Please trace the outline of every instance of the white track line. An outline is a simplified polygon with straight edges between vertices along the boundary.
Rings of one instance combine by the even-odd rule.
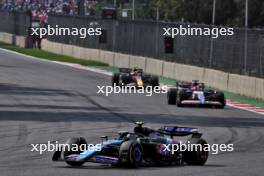
[[[110,76],[112,75],[112,72],[90,67],[86,67],[79,64],[76,64],[64,62],[54,61],[43,59],[36,57],[24,54],[14,51],[1,48],[0,49],[0,50],[14,54],[29,58],[30,59],[32,59],[45,62],[54,63],[62,65],[64,65],[72,67],[79,69],[86,70],[102,74]]]
[[[228,106],[239,109],[251,112],[256,113],[262,115],[264,115],[264,112],[259,112],[250,108],[244,107],[243,105],[243,107],[236,105],[235,105],[231,103],[227,103]],[[257,107],[254,108],[257,109]],[[252,105],[251,107],[253,107]]]

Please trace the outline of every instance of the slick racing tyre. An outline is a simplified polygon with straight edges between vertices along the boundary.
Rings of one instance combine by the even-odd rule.
[[[80,154],[83,150],[79,147],[86,145],[87,147],[87,143],[85,139],[81,137],[73,137],[75,138],[71,138],[67,140],[66,145],[69,145],[70,148],[68,149],[67,147],[66,149],[63,153],[64,158],[70,155],[75,154]],[[67,164],[71,166],[81,166],[85,163],[84,162],[70,161],[66,161]],[[75,146],[78,146],[79,151],[74,151],[70,150],[74,147],[75,149]]]
[[[219,106],[220,109],[223,109],[225,107],[226,103],[226,102],[225,98],[224,93],[220,92],[219,94],[218,92],[217,101],[219,101],[222,105]]]
[[[176,104],[177,90],[178,89],[174,89],[172,88],[168,90],[167,95],[167,101],[169,105],[175,105]]]
[[[118,86],[119,84],[119,75],[120,74],[116,73],[112,76],[112,86],[115,86],[113,85]]]
[[[179,93],[176,98],[176,103],[177,107],[183,107],[183,104],[181,103],[183,98],[184,92],[179,92]]]
[[[159,78],[156,76],[152,76],[150,79],[150,83],[153,88],[159,86]]]
[[[197,147],[194,146],[192,149],[192,151],[185,151],[183,154],[183,160],[189,165],[204,165],[206,162],[208,158],[208,151],[205,151],[204,148],[207,143],[204,139],[198,138],[192,138],[188,141],[190,141],[190,144],[197,144],[202,147]],[[197,149],[197,151],[196,152],[196,147]]]
[[[134,141],[124,141],[120,147],[119,156],[120,164],[125,167],[135,167],[139,166],[142,162],[143,158],[143,151],[142,147],[138,142]]]

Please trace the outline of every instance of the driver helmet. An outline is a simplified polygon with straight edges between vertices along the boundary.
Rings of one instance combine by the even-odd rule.
[[[198,90],[199,89],[199,85],[198,80],[193,80],[192,83],[191,88],[192,86],[192,90]]]
[[[133,75],[137,73],[138,72],[138,68],[137,67],[133,67],[131,70],[131,74]]]

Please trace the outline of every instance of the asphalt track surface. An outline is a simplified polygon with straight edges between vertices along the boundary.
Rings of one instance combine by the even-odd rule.
[[[264,175],[264,116],[257,114],[229,107],[225,109],[189,108],[178,108],[166,104],[166,95],[161,94],[148,97],[140,95],[112,95],[108,97],[97,94],[97,85],[110,85],[110,77],[100,74],[39,60],[29,58],[0,50],[0,154],[0,176],[53,176],[57,175],[70,176],[84,175],[95,176],[128,176],[135,175],[139,176],[162,175],[201,175],[205,176],[244,175]],[[45,143],[49,141],[57,141],[64,142],[68,137],[85,136],[89,144],[100,141],[100,135],[114,136],[119,130],[130,130],[134,125],[130,122],[139,120],[147,122],[147,126],[159,127],[163,125],[179,125],[199,127],[204,134],[204,138],[211,144],[216,143],[234,143],[235,152],[224,152],[217,155],[210,155],[208,161],[205,166],[150,167],[142,167],[135,169],[116,168],[98,164],[86,164],[80,168],[70,168],[64,162],[51,162],[52,153],[46,152],[41,155],[36,152],[31,152],[30,144]]]

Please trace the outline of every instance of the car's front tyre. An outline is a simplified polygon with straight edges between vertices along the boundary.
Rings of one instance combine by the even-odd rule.
[[[135,167],[139,166],[142,162],[143,158],[143,149],[141,145],[136,141],[124,141],[120,147],[119,156],[119,157],[121,165],[127,167]]]
[[[120,75],[117,73],[115,73],[112,77],[112,86],[118,86],[119,84],[119,79]]]
[[[185,151],[183,154],[183,158],[185,162],[189,165],[204,165],[206,162],[208,158],[209,153],[205,149],[205,145],[207,145],[207,143],[204,139],[200,138],[192,138],[189,140],[189,144],[193,146],[194,146],[191,151]],[[195,145],[199,146],[200,147],[195,147]]]
[[[175,105],[176,104],[177,94],[177,89],[174,89],[172,88],[168,90],[167,95],[167,103],[170,105]]]
[[[81,146],[82,146],[86,145],[87,147],[87,143],[85,139],[81,137],[76,137],[72,138],[69,138],[66,142],[65,144],[69,146],[71,148],[66,148],[66,149],[63,153],[64,158],[68,158],[66,157],[73,154],[80,154],[82,151]],[[81,166],[85,163],[84,162],[76,161],[66,161],[68,160],[65,161],[68,165],[76,167]],[[76,147],[74,146],[78,146],[78,150],[79,151],[71,150]]]

